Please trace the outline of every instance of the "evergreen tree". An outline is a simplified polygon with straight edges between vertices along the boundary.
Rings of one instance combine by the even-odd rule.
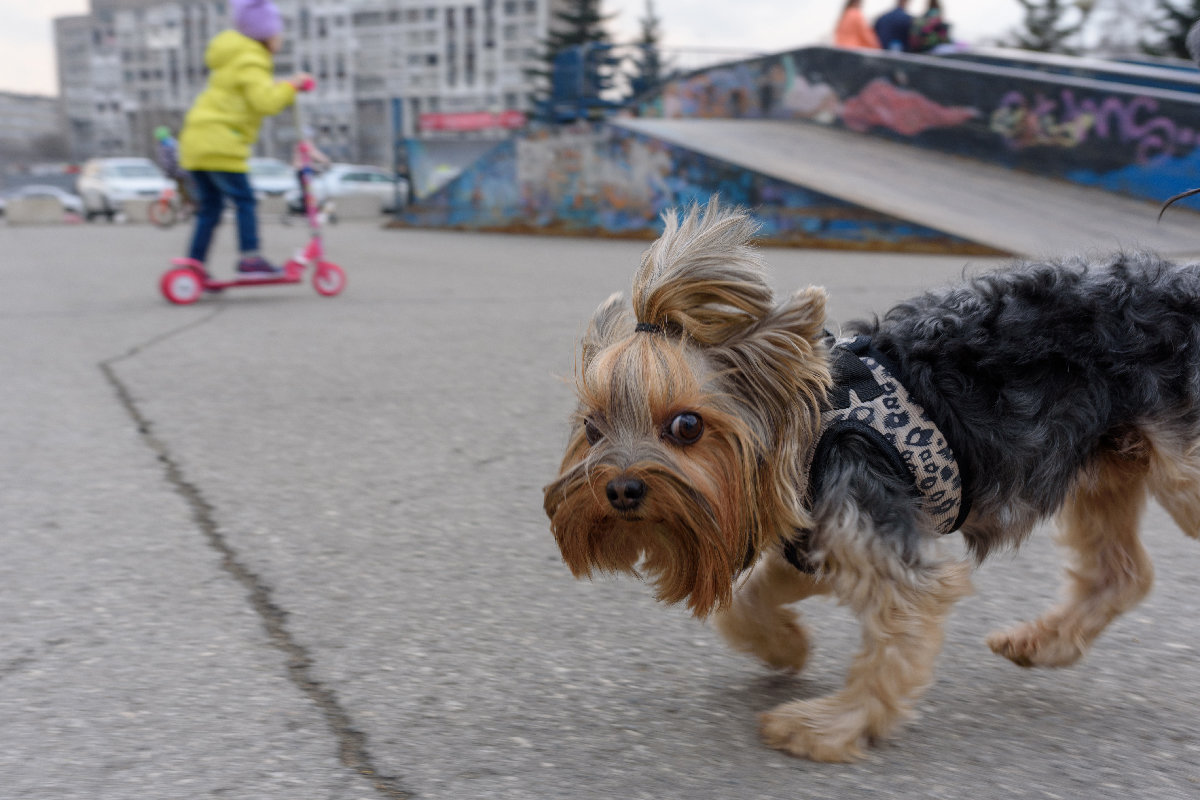
[[[1014,40],[1009,44],[1023,49],[1041,52],[1069,54],[1076,54],[1078,50],[1069,44],[1070,40],[1080,33],[1087,21],[1093,6],[1092,0],[1017,0],[1024,10],[1024,30],[1014,31]],[[1069,17],[1075,17],[1072,24],[1065,23]]]
[[[1156,16],[1147,24],[1157,36],[1150,40],[1143,39],[1141,44],[1143,51],[1151,55],[1176,57],[1191,60],[1186,44],[1186,37],[1190,28],[1200,17],[1200,0],[1175,0],[1156,0]]]
[[[664,78],[664,66],[660,50],[661,32],[661,19],[657,16],[653,0],[645,0],[645,16],[639,20],[640,26],[640,37],[635,41],[636,53],[632,58],[634,71],[631,77],[631,95],[637,96],[658,86]]]
[[[554,15],[557,24],[552,23],[547,43],[550,49],[557,52],[567,47],[591,43],[609,43],[609,38],[605,25],[612,20],[614,15],[603,15],[600,11],[601,0],[571,0],[563,10],[556,11]]]
[[[582,74],[579,78],[584,94],[597,97],[611,87],[616,61],[594,46],[609,45],[609,35],[605,26],[614,16],[600,13],[601,0],[570,0],[554,13],[547,39],[543,42],[539,66],[525,70],[526,74],[534,79],[538,87],[534,97],[536,106],[543,108],[548,104],[556,70],[556,62],[563,53],[574,48],[580,48]]]

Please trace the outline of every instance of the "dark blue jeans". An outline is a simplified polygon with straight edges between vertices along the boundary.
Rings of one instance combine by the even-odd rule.
[[[226,196],[232,201],[236,211],[239,251],[243,253],[257,251],[259,247],[256,217],[256,200],[247,175],[243,173],[208,171],[192,171],[197,197],[196,224],[188,256],[204,263],[216,228],[220,222]]]

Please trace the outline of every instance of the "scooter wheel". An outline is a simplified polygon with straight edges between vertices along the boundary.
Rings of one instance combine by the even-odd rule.
[[[313,278],[314,289],[321,295],[329,297],[337,295],[345,288],[346,282],[345,274],[341,267],[331,262],[318,262]]]
[[[175,304],[185,305],[196,302],[202,294],[203,289],[200,279],[193,270],[185,268],[169,270],[162,277],[160,283],[160,289],[165,298]]]

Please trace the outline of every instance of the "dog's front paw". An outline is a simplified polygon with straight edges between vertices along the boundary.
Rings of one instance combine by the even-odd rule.
[[[847,708],[834,697],[809,701],[798,701],[784,704],[760,716],[762,738],[768,745],[793,755],[823,762],[852,762],[864,756],[861,746],[866,739],[866,715],[861,709]]]
[[[987,637],[986,642],[992,651],[1023,667],[1064,667],[1073,664],[1081,658],[1084,652],[1084,646],[1077,639],[1055,625],[1042,620],[1020,624],[1010,630],[994,632]]]
[[[795,610],[779,606],[757,617],[748,612],[753,609],[736,607],[719,613],[714,618],[714,626],[734,649],[756,656],[766,664],[774,669],[799,671],[805,666],[809,652],[809,637]]]

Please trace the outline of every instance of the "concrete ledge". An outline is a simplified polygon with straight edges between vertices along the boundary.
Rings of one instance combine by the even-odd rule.
[[[61,224],[68,221],[63,207],[59,201],[52,197],[24,197],[13,199],[6,204],[5,215],[10,225],[47,224]]]
[[[149,209],[154,200],[144,199],[129,199],[120,204],[120,212],[123,217],[123,222],[130,223],[145,224],[150,222],[149,217]]]
[[[333,212],[338,219],[375,219],[381,216],[384,202],[379,196],[363,194],[361,195],[349,195],[338,197],[333,201]]]

